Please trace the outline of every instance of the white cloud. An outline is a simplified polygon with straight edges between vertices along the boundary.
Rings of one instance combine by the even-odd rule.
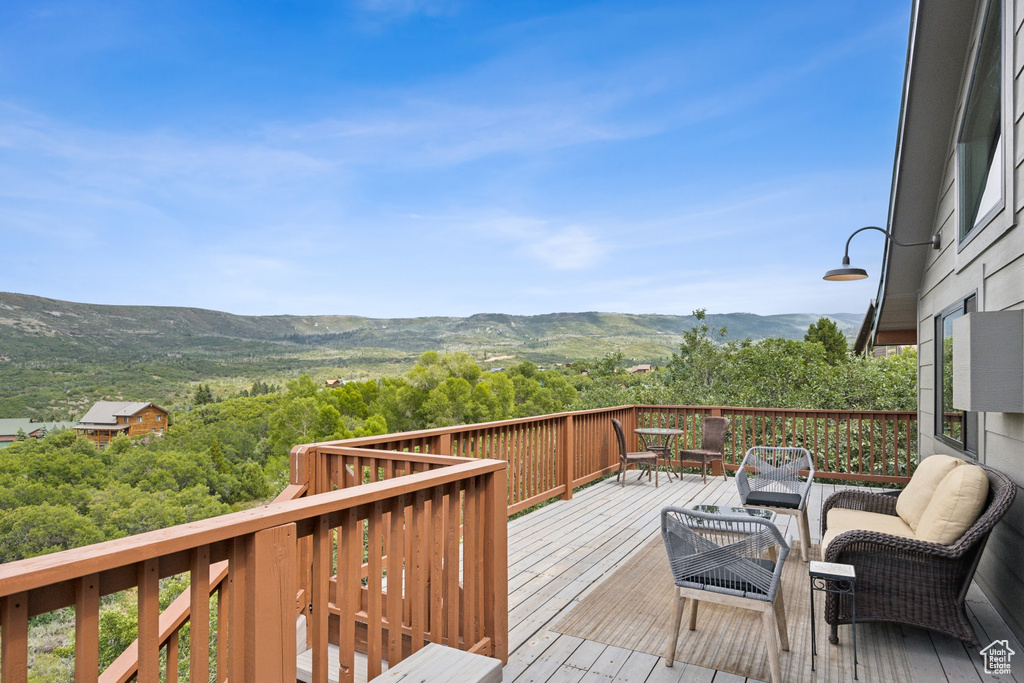
[[[563,229],[532,239],[525,247],[528,252],[549,267],[558,270],[581,270],[595,266],[603,260],[608,251],[607,246],[584,228],[577,226],[570,226]]]

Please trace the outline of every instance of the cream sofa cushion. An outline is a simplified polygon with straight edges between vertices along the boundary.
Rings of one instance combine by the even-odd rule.
[[[936,454],[926,458],[921,461],[908,484],[898,497],[896,508],[897,514],[916,532],[921,518],[932,499],[935,491],[938,486],[948,474],[963,463],[962,459],[942,454]]]
[[[827,515],[827,530],[822,539],[821,548],[823,558],[828,546],[836,536],[844,532],[854,530],[865,530],[897,536],[911,538],[915,538],[915,532],[901,517],[897,516],[843,508],[831,508]]]
[[[921,517],[916,530],[917,536],[920,540],[949,545],[956,541],[977,519],[985,505],[988,492],[989,483],[987,474],[983,468],[965,463],[966,465],[954,468],[942,481],[936,489],[931,501]]]

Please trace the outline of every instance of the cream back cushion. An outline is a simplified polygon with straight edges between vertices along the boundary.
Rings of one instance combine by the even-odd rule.
[[[952,470],[940,483],[919,522],[916,533],[919,540],[949,545],[956,541],[977,519],[985,505],[989,487],[988,477],[984,469],[975,465],[966,464]]]
[[[910,481],[898,498],[896,506],[896,513],[916,532],[921,517],[931,501],[935,490],[947,475],[963,463],[961,459],[942,454],[935,454],[922,460],[915,471]]]

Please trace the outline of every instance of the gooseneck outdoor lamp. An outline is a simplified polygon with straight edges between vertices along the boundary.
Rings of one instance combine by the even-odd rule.
[[[850,242],[855,235],[866,230],[875,230],[883,233],[891,241],[902,247],[931,245],[933,249],[939,250],[941,246],[940,234],[934,234],[930,240],[923,242],[901,243],[889,232],[879,227],[873,226],[867,226],[854,231],[848,238],[841,267],[829,270],[822,279],[830,281],[846,281],[863,279],[867,278],[867,273],[864,269],[850,266],[850,260],[848,255]]]

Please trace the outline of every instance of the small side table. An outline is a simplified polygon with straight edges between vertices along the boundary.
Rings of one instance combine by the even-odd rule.
[[[678,437],[684,434],[683,430],[670,428],[642,427],[634,430],[640,437],[644,450],[657,453],[659,457],[666,459],[666,471],[669,481],[672,481],[671,465],[673,453],[673,441],[675,446],[674,452],[678,452]],[[681,464],[678,476],[681,478]]]
[[[811,609],[812,671],[815,671],[814,665],[816,653],[816,634],[814,600],[814,593],[818,591],[837,594],[849,595],[851,603],[851,619],[854,662],[854,679],[857,680],[856,612],[855,601],[855,587],[856,577],[854,565],[845,564],[811,561],[809,566]]]

